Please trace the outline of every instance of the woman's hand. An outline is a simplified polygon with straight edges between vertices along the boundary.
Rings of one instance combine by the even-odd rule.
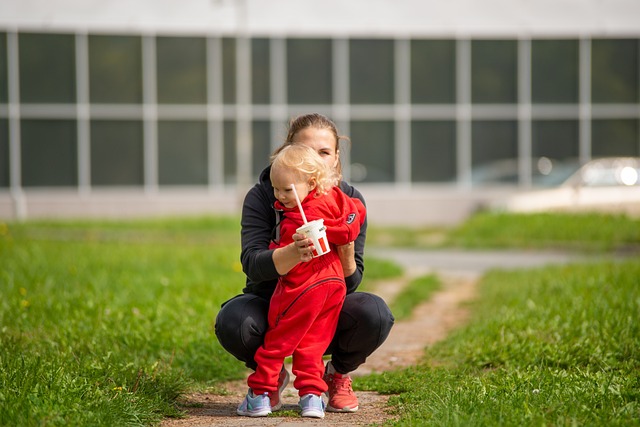
[[[305,235],[296,233],[292,237],[294,241],[290,244],[284,247],[273,250],[272,258],[278,274],[285,275],[300,262],[307,262],[311,260],[314,248],[312,244],[312,240],[306,237]]]
[[[355,273],[357,266],[355,259],[355,245],[353,241],[345,245],[337,246],[337,250],[342,266],[345,277],[348,277]]]

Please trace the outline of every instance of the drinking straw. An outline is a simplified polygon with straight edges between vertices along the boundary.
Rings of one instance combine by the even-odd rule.
[[[297,204],[303,220],[305,225],[306,223],[307,225],[307,220],[301,204],[301,202],[298,195],[294,184],[291,184],[291,188],[293,191]]]

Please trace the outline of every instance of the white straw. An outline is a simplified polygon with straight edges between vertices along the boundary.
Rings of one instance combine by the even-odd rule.
[[[291,188],[293,191],[296,201],[304,222],[304,224],[307,224],[307,220],[301,204],[301,202],[298,195],[294,184],[291,184]]]

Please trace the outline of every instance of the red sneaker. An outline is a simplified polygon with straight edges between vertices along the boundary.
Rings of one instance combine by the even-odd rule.
[[[276,411],[282,408],[282,394],[284,390],[288,384],[290,379],[290,376],[287,370],[283,367],[279,375],[278,380],[278,392],[274,394],[270,394],[271,411]]]
[[[329,399],[326,410],[330,412],[355,412],[359,409],[358,399],[351,386],[352,382],[350,376],[337,373],[333,368],[331,369],[332,373],[329,373],[329,363],[327,366],[323,379],[327,383],[328,389],[326,393]]]

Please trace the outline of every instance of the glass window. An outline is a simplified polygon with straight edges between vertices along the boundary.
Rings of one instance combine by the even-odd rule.
[[[532,45],[532,103],[577,103],[579,99],[579,77],[578,73],[579,53],[578,41],[574,40],[533,40]]]
[[[252,39],[252,102],[255,104],[270,104],[270,44],[269,39],[261,39]]]
[[[449,40],[412,40],[411,45],[411,103],[455,103],[456,99],[456,48],[455,41]]]
[[[253,170],[254,178],[257,178],[265,167],[268,166],[271,153],[271,125],[269,121],[254,121],[252,126],[253,152]]]
[[[639,103],[639,67],[639,51],[638,40],[632,39],[600,39],[592,41],[592,76],[591,80],[592,102],[597,103]]]
[[[42,34],[20,33],[19,38],[19,60],[20,98],[23,103],[76,103],[75,46],[75,39],[73,35],[59,34]]]
[[[517,133],[518,127],[516,121],[473,121],[472,126],[472,180],[474,185],[479,185],[497,183],[518,183],[518,150]]]
[[[287,39],[287,90],[288,102],[292,104],[330,104],[332,100],[332,45],[331,40],[323,39],[295,39]]]
[[[392,40],[350,40],[350,97],[352,104],[394,104],[394,45]]]
[[[565,160],[578,158],[579,154],[579,124],[577,120],[536,120],[532,122],[532,157],[539,157],[544,156],[552,159]]]
[[[517,42],[512,40],[473,40],[472,45],[472,103],[517,103]]]
[[[172,104],[205,104],[207,100],[206,67],[206,42],[204,38],[188,37],[158,37],[156,42],[157,66],[158,102]]]
[[[533,185],[552,186],[562,184],[579,166],[579,124],[578,120],[534,120],[532,124],[532,145],[531,149],[532,159],[532,181]]]
[[[0,119],[0,188],[9,187],[10,183],[9,151],[8,121],[5,119]]]
[[[77,125],[74,120],[26,120],[21,121],[21,151],[22,185],[26,187],[77,186],[77,138],[76,133]]]
[[[395,182],[394,122],[390,121],[353,121],[350,128],[351,134],[351,179],[355,182]]]
[[[91,125],[91,183],[95,186],[116,186],[143,185],[144,178],[143,145],[143,125],[141,121],[130,121],[92,120]]]
[[[456,124],[452,121],[417,121],[412,123],[411,170],[411,181],[416,182],[443,182],[455,180],[456,176]]]
[[[158,152],[159,172],[158,179],[160,185],[206,185],[208,181],[208,172],[207,123],[203,121],[161,121],[158,125]]]
[[[232,38],[222,38],[223,60],[223,104],[234,104],[236,101],[236,41]]]
[[[619,156],[640,156],[640,150],[638,146],[639,136],[639,121],[636,119],[609,119],[605,120],[592,120],[592,157]]]
[[[237,181],[237,166],[236,137],[237,133],[235,121],[226,120],[223,124],[224,140],[224,182],[227,184],[235,184]]]
[[[6,33],[0,33],[0,103],[8,103],[8,71],[7,48],[7,38]]]
[[[89,68],[90,98],[92,103],[120,103],[137,104],[142,103],[142,55],[141,38],[132,36],[105,36],[91,35],[89,39]]]

